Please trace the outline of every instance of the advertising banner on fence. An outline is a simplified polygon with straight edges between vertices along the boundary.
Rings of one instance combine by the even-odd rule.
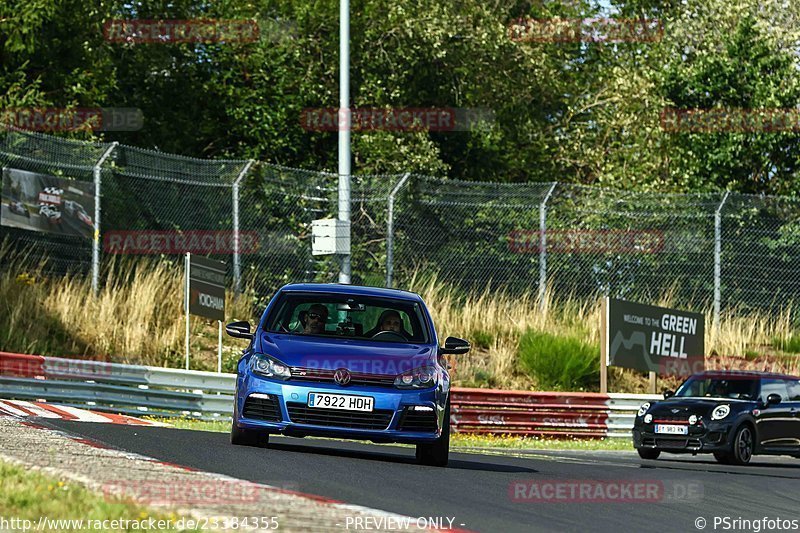
[[[0,225],[33,231],[52,233],[80,237],[90,241],[94,232],[93,214],[94,210],[94,183],[81,181],[4,167],[2,181],[2,193],[0,197]]]
[[[667,375],[687,376],[704,369],[704,316],[701,314],[647,305],[609,298],[607,308],[607,343],[608,365]]]

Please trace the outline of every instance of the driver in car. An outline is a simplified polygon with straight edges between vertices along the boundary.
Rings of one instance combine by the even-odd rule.
[[[312,304],[306,313],[303,333],[308,334],[313,334],[317,335],[325,333],[325,326],[328,316],[328,310],[323,304]]]

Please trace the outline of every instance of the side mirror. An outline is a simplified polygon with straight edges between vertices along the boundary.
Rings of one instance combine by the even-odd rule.
[[[663,393],[664,400],[665,399],[667,399],[673,396],[674,396],[675,392],[671,390],[665,390]]]
[[[767,400],[766,401],[767,405],[776,405],[780,403],[781,403],[781,396],[778,394],[772,393],[767,396]]]
[[[248,340],[253,338],[253,333],[251,333],[251,326],[249,322],[245,321],[236,321],[226,325],[226,333],[230,336],[236,338],[248,339]]]
[[[445,341],[444,347],[440,347],[439,352],[442,354],[465,354],[469,351],[471,346],[469,342],[463,339],[458,338],[454,337],[448,337]]]

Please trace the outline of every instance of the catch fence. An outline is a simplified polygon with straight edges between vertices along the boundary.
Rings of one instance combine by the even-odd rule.
[[[432,276],[463,291],[503,290],[513,294],[593,299],[601,295],[651,302],[668,294],[683,307],[737,313],[764,310],[776,312],[799,298],[800,280],[795,269],[800,257],[800,202],[797,198],[744,195],[735,193],[661,194],[592,187],[566,183],[498,183],[461,181],[405,173],[393,175],[357,175],[352,177],[352,282],[365,285],[406,287],[413,276]],[[329,173],[295,169],[250,160],[202,160],[117,144],[74,141],[33,132],[8,131],[0,143],[0,161],[8,174],[26,172],[84,184],[85,212],[93,227],[81,234],[75,208],[62,214],[64,223],[48,225],[33,192],[16,189],[4,178],[0,243],[6,238],[13,248],[25,249],[31,268],[45,262],[48,270],[95,275],[125,255],[135,254],[176,258],[189,245],[197,253],[229,262],[230,288],[252,287],[265,298],[278,287],[292,281],[336,281],[339,267],[336,257],[312,255],[312,220],[337,217],[337,175]]]

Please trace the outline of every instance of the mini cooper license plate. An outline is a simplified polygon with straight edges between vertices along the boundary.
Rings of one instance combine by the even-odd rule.
[[[365,411],[369,412],[373,411],[374,405],[374,397],[320,393],[311,392],[308,396],[308,407],[319,408],[348,410],[353,411]]]
[[[655,432],[659,434],[664,434],[687,435],[688,433],[688,426],[682,425],[671,425],[657,424],[655,427]]]

